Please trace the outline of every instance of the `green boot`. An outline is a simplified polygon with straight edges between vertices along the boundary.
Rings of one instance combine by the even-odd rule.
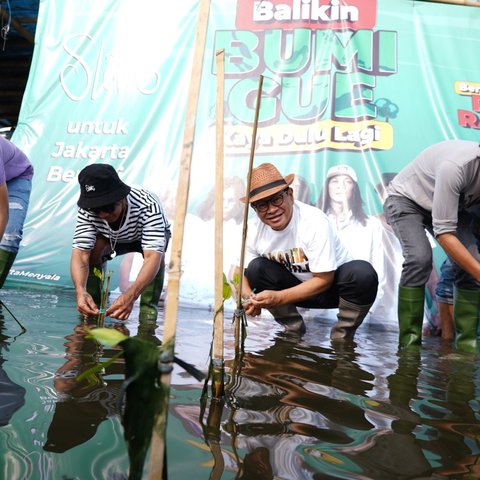
[[[399,286],[398,297],[399,342],[401,347],[405,347],[411,345],[421,345],[423,317],[424,317],[424,303],[425,287],[411,287]]]
[[[140,320],[155,320],[158,315],[158,304],[163,287],[165,267],[162,264],[157,274],[150,284],[145,289],[141,294],[140,303]]]
[[[458,349],[467,352],[477,352],[477,328],[479,321],[480,297],[480,292],[477,290],[467,290],[454,287],[454,309],[453,314],[456,334],[456,338],[455,342]]]
[[[89,273],[87,280],[86,287],[87,292],[91,295],[96,305],[100,308],[102,292],[102,279],[95,275],[94,271],[95,267],[103,272],[105,271],[105,264],[101,265],[95,266],[90,266]]]
[[[1,249],[0,250],[0,288],[2,288],[6,279],[6,278],[9,273],[10,269],[13,264],[17,254],[16,252],[11,252]]]

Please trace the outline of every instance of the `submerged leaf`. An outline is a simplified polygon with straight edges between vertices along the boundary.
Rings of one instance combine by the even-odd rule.
[[[88,335],[86,338],[92,338],[96,340],[100,343],[109,346],[114,346],[129,338],[122,333],[115,329],[109,328],[98,328],[90,329],[86,328]]]
[[[77,383],[85,379],[89,384],[94,384],[98,383],[97,375],[101,373],[105,370],[119,358],[123,353],[123,351],[121,351],[112,357],[106,362],[99,363],[93,367],[81,373],[76,379]]]

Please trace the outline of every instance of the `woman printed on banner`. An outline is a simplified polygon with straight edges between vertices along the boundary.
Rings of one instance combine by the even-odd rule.
[[[332,167],[328,170],[324,187],[317,202],[317,206],[327,214],[343,243],[355,259],[364,260],[372,264],[378,275],[379,283],[377,298],[370,311],[369,316],[373,319],[386,322],[396,323],[396,313],[390,310],[391,300],[385,297],[387,279],[385,269],[385,251],[383,243],[383,228],[379,219],[366,214],[358,183],[357,175],[354,169],[347,165],[338,165]]]

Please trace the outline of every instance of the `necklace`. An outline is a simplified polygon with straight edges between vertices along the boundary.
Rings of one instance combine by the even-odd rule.
[[[118,228],[115,233],[108,223],[109,233],[110,252],[107,259],[111,260],[117,256],[115,249],[119,235],[119,233],[125,219],[128,207],[128,203],[126,206],[122,201],[122,212]]]

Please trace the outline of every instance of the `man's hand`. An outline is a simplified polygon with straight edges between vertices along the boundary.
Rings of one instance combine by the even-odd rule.
[[[136,298],[128,289],[127,291],[122,294],[118,297],[115,300],[109,307],[106,311],[107,316],[121,320],[127,320],[133,308]]]
[[[99,310],[92,297],[86,290],[76,294],[77,310],[83,315],[87,317],[95,316],[99,314]]]
[[[277,306],[282,304],[282,293],[279,291],[265,290],[257,294],[252,293],[247,300],[243,303],[244,309],[247,315],[252,316],[256,316],[260,315],[262,308],[269,308]]]

